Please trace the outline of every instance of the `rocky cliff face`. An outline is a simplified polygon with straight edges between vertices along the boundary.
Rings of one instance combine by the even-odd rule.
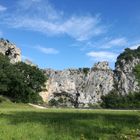
[[[20,49],[16,47],[17,46],[13,44],[8,41],[9,40],[0,39],[0,53],[1,53],[9,57],[10,58],[10,62],[13,63],[15,63],[21,61],[21,53]]]
[[[140,88],[134,74],[134,69],[136,65],[140,64],[140,46],[138,49],[134,50],[127,49],[118,57],[114,71],[109,68],[108,63],[109,62],[102,62],[95,64],[92,68],[88,69],[89,68],[77,69],[69,69],[62,71],[56,71],[48,69],[46,70],[46,74],[49,78],[46,84],[46,88],[47,90],[46,92],[42,92],[41,95],[43,97],[44,101],[49,101],[54,100],[59,104],[57,105],[72,106],[77,106],[86,107],[90,105],[101,101],[101,96],[104,95],[108,94],[111,90],[115,90],[119,93],[123,94],[127,94],[130,92],[139,92]]]
[[[105,95],[106,94],[113,89],[114,81],[114,77],[113,72],[109,67],[107,62],[96,63],[91,69],[86,68],[80,69],[68,69],[63,71],[59,71],[49,70],[51,69],[46,70],[46,74],[49,78],[46,85],[47,91],[47,92],[41,94],[46,101],[49,100],[54,99],[60,103],[60,105],[72,106],[76,106],[78,103],[78,106],[85,107],[89,105],[90,104],[96,103],[101,100],[100,99],[101,95]]]
[[[121,60],[120,64],[117,64],[116,66],[115,73],[116,83],[116,87],[121,94],[126,94],[130,92],[139,92],[140,90],[140,88],[134,74],[134,71],[133,71],[136,65],[140,64],[140,59],[138,57],[134,58],[133,56],[133,59],[128,61],[127,61],[124,59]]]
[[[115,90],[119,93],[123,94],[127,94],[130,92],[140,92],[140,86],[139,86],[133,71],[136,65],[140,64],[140,47],[138,47],[138,49],[133,50],[127,49],[121,54],[118,56],[116,64],[115,69],[114,71],[109,68],[108,62],[100,62],[96,64],[91,68],[68,69],[61,71],[57,71],[50,69],[48,69],[44,70],[46,75],[48,76],[48,79],[46,83],[46,87],[40,94],[45,102],[49,102],[53,100],[53,102],[54,102],[61,106],[80,107],[86,107],[101,101],[101,96],[104,95],[108,94],[111,90]],[[16,46],[8,41],[9,40],[0,39],[0,52],[6,55],[10,58],[11,63],[15,63],[21,61],[21,53],[20,49],[16,48]],[[24,61],[28,64],[33,65],[30,61]]]

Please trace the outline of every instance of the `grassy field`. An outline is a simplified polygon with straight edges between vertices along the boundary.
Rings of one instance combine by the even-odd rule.
[[[9,102],[4,103],[0,103],[0,140],[122,140],[140,140],[140,111],[123,111],[101,110],[86,110],[64,109],[50,109],[42,110],[33,108],[27,105],[21,104],[15,104]]]

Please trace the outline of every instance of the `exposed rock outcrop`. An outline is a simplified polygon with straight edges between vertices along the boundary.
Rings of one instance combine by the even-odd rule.
[[[9,40],[0,39],[0,53],[1,53],[9,57],[11,63],[15,63],[21,61],[21,50],[20,49],[16,47],[17,46],[13,44],[8,41]]]
[[[59,71],[49,70],[51,69],[46,70],[46,75],[48,75],[49,79],[48,79],[46,87],[48,91],[42,95],[46,101],[53,99],[56,99],[57,101],[61,100],[61,104],[63,105],[70,106],[76,106],[76,105],[84,107],[97,102],[101,100],[100,99],[101,95],[105,95],[106,94],[114,88],[113,86],[114,84],[114,77],[113,72],[109,67],[107,62],[101,62],[96,64],[90,69],[86,68],[76,69],[67,69],[63,71]],[[46,96],[46,97],[44,96],[45,94]]]
[[[136,65],[140,64],[140,46],[139,48],[135,50],[131,50],[130,54],[129,59],[128,58],[128,57],[121,58],[121,59],[118,57],[120,60],[119,59],[116,63],[115,71],[116,85],[117,91],[119,91],[119,93],[124,94],[128,94],[130,92],[139,92],[140,90],[140,86],[139,88],[138,81],[137,82],[136,78],[134,74],[134,69],[136,66]],[[138,53],[137,55],[135,52],[135,51]],[[133,54],[131,54],[132,53],[133,51]],[[129,49],[128,51],[130,51]],[[139,54],[138,52],[139,50]],[[128,55],[127,53],[126,55]]]
[[[61,71],[57,71],[50,69],[48,69],[44,70],[46,75],[47,75],[48,79],[46,83],[46,87],[40,94],[45,102],[49,102],[51,101],[56,104],[60,106],[81,107],[88,107],[88,106],[101,101],[101,96],[104,95],[108,94],[110,91],[115,90],[119,93],[123,94],[127,94],[130,92],[140,92],[140,87],[137,81],[133,71],[136,66],[136,65],[140,64],[140,47],[138,47],[138,49],[133,50],[127,49],[121,54],[118,56],[114,72],[113,70],[109,68],[108,62],[101,62],[97,63],[91,68],[68,69]],[[21,61],[21,51],[13,44],[8,41],[9,40],[0,39],[0,52],[8,56],[12,64]],[[25,63],[34,66],[34,64],[33,63],[29,61],[25,61]]]
[[[115,90],[119,93],[123,94],[127,94],[130,92],[139,92],[140,88],[137,81],[133,71],[136,65],[140,64],[140,46],[138,49],[134,50],[126,49],[123,53],[118,56],[116,64],[115,69],[114,71],[109,68],[108,62],[102,62],[95,64],[92,68],[88,69],[89,68],[73,69],[69,69],[62,71],[56,71],[49,69],[46,70],[46,74],[49,78],[46,84],[47,91],[41,94],[44,100],[44,101],[47,101],[56,100],[57,103],[58,101],[58,105],[71,106],[73,106],[78,107],[76,106],[86,107],[90,105],[101,101],[101,96],[104,95],[108,94],[111,90]]]

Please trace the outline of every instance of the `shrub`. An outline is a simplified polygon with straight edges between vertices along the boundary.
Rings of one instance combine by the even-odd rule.
[[[90,104],[92,103],[88,104],[89,108],[94,109],[101,109],[101,108],[100,104],[96,103]]]
[[[54,99],[52,99],[49,101],[49,105],[52,106],[58,106],[58,101]]]
[[[86,76],[87,76],[88,72],[89,72],[90,68],[83,68],[83,71]]]
[[[124,95],[118,94],[117,92],[113,91],[110,92],[110,93],[106,95],[101,97],[102,101],[101,106],[104,108],[121,109],[140,109],[140,92],[131,93]]]

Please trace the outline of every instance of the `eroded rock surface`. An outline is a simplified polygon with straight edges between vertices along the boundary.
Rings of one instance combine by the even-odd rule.
[[[117,86],[118,91],[122,94],[128,94],[130,92],[136,92],[140,91],[140,86],[139,88],[138,81],[137,82],[136,78],[134,74],[134,71],[133,71],[136,65],[140,64],[140,59],[138,58],[133,58],[133,60],[129,61],[123,60],[125,59],[121,60],[121,65],[119,64],[116,65],[116,70],[115,74]]]
[[[58,102],[60,99],[62,105],[71,106],[76,106],[78,103],[78,106],[85,107],[89,105],[90,104],[96,103],[101,100],[100,99],[101,95],[105,95],[106,94],[113,89],[114,81],[114,77],[113,72],[109,67],[107,62],[101,62],[96,64],[90,69],[86,68],[76,69],[67,69],[63,71],[56,71],[49,69],[46,70],[46,74],[49,78],[46,85],[47,91],[46,93],[42,93],[42,95],[45,101],[48,101],[52,99],[56,99]]]
[[[54,98],[59,105],[72,106],[76,106],[86,107],[95,103],[97,103],[101,101],[101,96],[104,95],[108,94],[111,90],[116,90],[118,94],[127,94],[130,92],[140,92],[140,87],[134,73],[134,69],[139,63],[140,65],[140,47],[136,48],[138,49],[132,50],[128,48],[123,52],[123,53],[119,55],[116,62],[115,69],[114,71],[109,68],[108,62],[102,62],[95,64],[92,68],[88,69],[89,68],[73,69],[69,69],[62,71],[46,70],[46,74],[47,74],[49,78],[47,84],[46,82],[46,87],[48,90],[47,92],[43,94],[43,99],[46,101],[54,100]]]
[[[20,49],[16,47],[16,45],[9,42],[8,40],[0,39],[0,53],[1,53],[9,57],[11,63],[15,63],[21,61],[21,50]]]
[[[97,103],[101,101],[101,96],[104,95],[108,94],[110,91],[115,90],[119,93],[123,94],[127,94],[130,92],[140,92],[140,86],[139,86],[133,71],[136,65],[140,64],[140,47],[138,47],[138,49],[133,50],[127,49],[121,54],[118,56],[114,72],[113,70],[109,68],[108,62],[101,62],[97,63],[91,68],[68,69],[62,71],[58,71],[50,69],[48,69],[44,70],[46,75],[47,75],[48,79],[46,83],[46,86],[40,94],[45,102],[49,103],[47,102],[53,101],[52,103],[56,104],[60,106],[77,107],[87,107],[95,103]],[[9,40],[0,39],[0,52],[9,57],[11,63],[15,63],[21,61],[21,53],[20,49],[16,47],[17,46],[13,44],[8,41]],[[30,61],[25,61],[25,63],[34,66]]]

